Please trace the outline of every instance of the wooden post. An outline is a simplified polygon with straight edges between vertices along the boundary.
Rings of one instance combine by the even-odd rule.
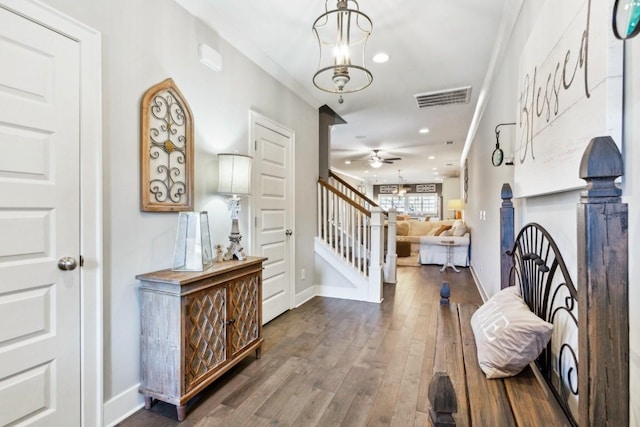
[[[369,276],[369,285],[367,295],[367,301],[379,303],[383,300],[383,244],[384,239],[383,228],[384,215],[382,209],[378,207],[371,208],[371,244],[370,253]]]
[[[629,426],[629,345],[628,296],[628,206],[620,201],[621,191],[613,181],[623,174],[622,156],[612,139],[607,136],[592,139],[583,156],[580,167],[580,177],[588,183],[578,206],[577,230],[578,250],[579,351],[579,426]]]
[[[428,394],[428,398],[431,404],[430,415],[430,419],[434,427],[452,427],[457,426],[452,414],[457,412],[457,401],[454,388],[450,378],[445,372],[438,372],[433,376],[429,385]]]
[[[507,251],[512,251],[514,243],[514,210],[512,200],[512,190],[510,184],[506,183],[502,185],[501,194],[502,204],[500,210],[500,228],[501,232],[500,239],[501,280],[501,289],[504,289],[510,285],[509,280],[511,270],[513,266],[513,261],[512,257],[507,255]]]
[[[396,284],[397,280],[397,262],[396,239],[396,226],[397,211],[393,208],[388,210],[387,244],[386,253],[386,259],[384,267],[384,282]]]

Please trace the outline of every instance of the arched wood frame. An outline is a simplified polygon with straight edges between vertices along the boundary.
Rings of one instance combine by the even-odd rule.
[[[186,100],[172,79],[169,78],[155,85],[146,91],[141,101],[141,210],[153,212],[167,212],[190,211],[193,207],[194,139],[192,112]]]

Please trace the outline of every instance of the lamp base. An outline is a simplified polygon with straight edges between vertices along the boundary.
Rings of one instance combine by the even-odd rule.
[[[242,237],[240,233],[236,233],[232,232],[229,236],[230,244],[227,249],[223,257],[225,261],[231,260],[235,258],[236,259],[242,261],[246,259],[246,255],[244,253],[243,248],[240,243]]]

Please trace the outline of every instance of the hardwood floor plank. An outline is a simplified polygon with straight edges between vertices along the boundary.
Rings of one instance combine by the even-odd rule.
[[[409,349],[406,364],[402,376],[398,395],[399,397],[394,408],[390,426],[408,426],[413,425],[416,411],[423,357],[425,352],[423,343],[420,341],[413,341]]]
[[[270,376],[263,381],[255,390],[244,398],[234,412],[228,416],[226,421],[228,426],[237,425],[241,425],[254,414],[254,412],[266,402],[273,394],[290,376],[294,371],[307,362],[305,360],[297,357],[291,357]],[[234,407],[227,404],[228,400],[238,404],[238,401],[231,398],[223,400],[223,404]]]
[[[352,367],[347,374],[343,382],[338,389],[318,424],[320,426],[332,426],[341,425],[352,407],[352,403],[355,401],[366,406],[367,402],[363,397],[369,397],[372,405],[377,388],[382,379],[386,366],[382,364],[377,365],[373,365],[368,368]],[[349,414],[356,419],[359,415]]]
[[[424,348],[425,352],[424,354],[420,376],[420,384],[417,399],[417,411],[428,413],[430,408],[428,397],[428,390],[433,371],[433,364],[435,352],[436,332],[436,328],[432,326],[437,325],[437,310],[432,308],[430,313],[428,323],[431,326],[428,328]]]
[[[315,389],[310,397],[308,402],[303,409],[300,414],[292,424],[292,427],[306,427],[318,425],[320,419],[326,410],[333,398],[335,394],[319,389]]]
[[[382,382],[367,421],[367,426],[376,427],[389,426],[398,394],[400,383],[398,382]]]

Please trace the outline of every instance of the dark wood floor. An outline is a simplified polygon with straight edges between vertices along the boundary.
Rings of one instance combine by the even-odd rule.
[[[384,302],[380,304],[316,297],[300,307],[284,314],[264,326],[265,343],[261,360],[249,357],[189,402],[186,420],[178,423],[174,406],[159,402],[149,410],[142,409],[119,425],[123,427],[155,426],[306,426],[429,426],[427,392],[432,370],[439,288],[443,280],[450,281],[452,301],[480,304],[481,300],[468,269],[463,268],[459,274],[449,270],[442,274],[437,266],[417,267],[398,267],[398,284],[384,284]]]

